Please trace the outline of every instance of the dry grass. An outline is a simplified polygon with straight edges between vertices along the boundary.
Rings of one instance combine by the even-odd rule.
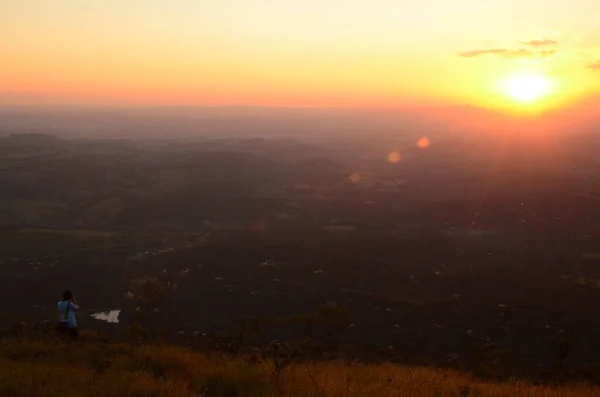
[[[359,397],[413,396],[418,397],[461,397],[465,396],[514,397],[588,397],[600,395],[600,389],[583,385],[556,388],[530,385],[522,382],[512,382],[504,384],[484,383],[457,372],[419,368],[409,368],[390,364],[370,365],[327,362],[293,364],[283,370],[278,377],[272,376],[272,369],[268,363],[250,364],[244,359],[225,359],[192,352],[180,347],[160,345],[138,346],[116,343],[86,342],[71,344],[29,341],[5,341],[0,344],[0,396],[73,397],[115,396],[234,397]]]

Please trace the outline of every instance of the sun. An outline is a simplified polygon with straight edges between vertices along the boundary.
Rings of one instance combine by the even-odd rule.
[[[550,79],[542,75],[515,75],[506,79],[503,83],[503,90],[507,96],[516,101],[524,103],[530,103],[543,98],[551,93],[552,85]]]

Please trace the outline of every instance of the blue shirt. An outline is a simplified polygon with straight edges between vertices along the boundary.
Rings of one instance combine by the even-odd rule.
[[[60,315],[60,322],[64,322],[68,323],[68,327],[77,327],[77,323],[75,313],[75,311],[80,308],[72,302],[65,301],[61,301],[57,304]],[[69,306],[68,315],[66,312]]]

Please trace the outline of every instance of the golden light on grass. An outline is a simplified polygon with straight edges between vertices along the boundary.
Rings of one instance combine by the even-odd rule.
[[[393,163],[397,163],[401,161],[401,155],[398,151],[394,151],[388,154],[388,162]]]
[[[418,147],[423,149],[428,147],[430,146],[430,142],[429,138],[425,137],[421,137],[417,142],[417,145]]]
[[[547,77],[542,75],[532,74],[518,74],[509,77],[502,82],[502,89],[505,95],[515,101],[522,103],[531,103],[541,99],[549,95],[552,90],[552,81]]]
[[[274,397],[322,396],[377,397],[408,396],[432,397],[439,396],[549,397],[584,397],[599,396],[599,387],[581,383],[558,385],[535,385],[526,381],[514,379],[498,382],[480,380],[467,373],[432,367],[403,366],[389,363],[342,363],[331,361],[291,361],[275,378],[272,360],[253,360],[254,356],[233,358],[225,355],[223,359],[215,360],[213,356],[190,350],[182,346],[171,346],[164,344],[126,344],[110,341],[93,333],[83,331],[82,335],[85,339],[66,348],[62,343],[27,340],[5,340],[0,347],[0,389],[10,391],[1,395],[26,396],[46,395],[50,396],[83,395],[124,397],[129,396],[154,396],[191,397],[201,395]],[[392,349],[384,348],[381,353],[394,354]],[[503,366],[495,366],[494,371],[502,371]],[[42,353],[44,360],[34,359]]]

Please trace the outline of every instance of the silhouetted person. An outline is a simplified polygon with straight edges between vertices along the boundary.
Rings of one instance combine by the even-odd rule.
[[[78,338],[78,331],[76,317],[76,311],[79,310],[79,307],[72,292],[70,290],[66,290],[63,294],[63,299],[58,302],[58,308],[60,316],[60,320],[58,329],[62,332],[74,339]]]

